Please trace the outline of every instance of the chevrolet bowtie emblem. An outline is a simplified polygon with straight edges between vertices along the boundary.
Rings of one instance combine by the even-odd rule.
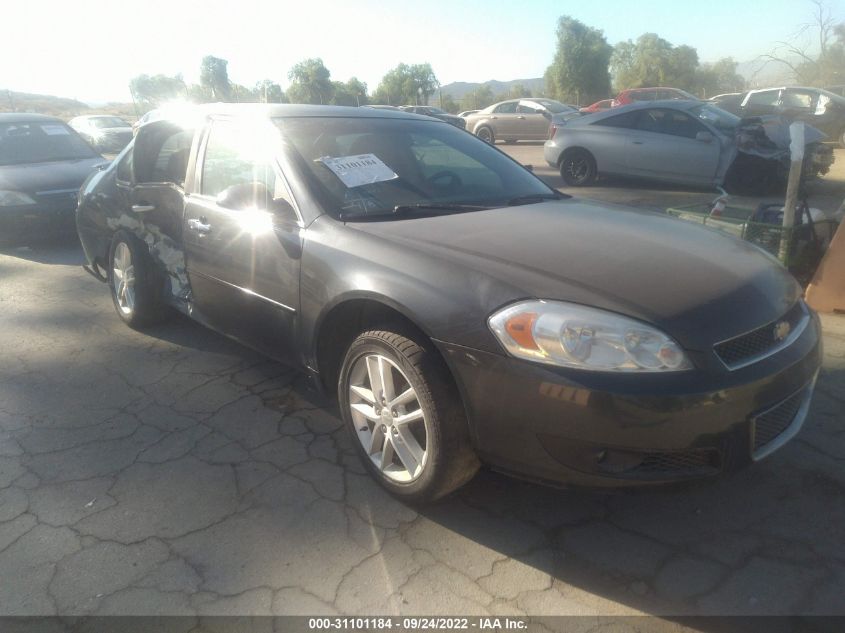
[[[782,321],[777,323],[774,327],[774,339],[779,342],[784,340],[789,334],[791,330],[791,325],[786,321]]]

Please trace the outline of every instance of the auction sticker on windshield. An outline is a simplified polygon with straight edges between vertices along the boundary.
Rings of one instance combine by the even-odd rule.
[[[398,178],[398,175],[394,172],[373,153],[341,157],[323,157],[318,160],[328,168],[349,188],[386,181]]]

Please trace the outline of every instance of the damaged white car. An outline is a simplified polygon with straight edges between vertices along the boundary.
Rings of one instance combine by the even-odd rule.
[[[552,121],[549,138],[544,147],[544,157],[550,165],[559,169],[564,180],[570,186],[591,185],[599,175],[618,175],[698,186],[722,186],[736,193],[761,194],[772,192],[785,183],[790,161],[788,122],[778,117],[742,119],[715,106],[697,101],[659,101],[639,103],[564,121],[556,119]],[[833,151],[822,143],[826,135],[808,125],[805,131],[805,176],[809,178],[827,173],[833,161]]]

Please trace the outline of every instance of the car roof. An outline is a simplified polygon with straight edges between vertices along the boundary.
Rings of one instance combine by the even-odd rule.
[[[197,105],[175,106],[172,110],[164,109],[157,121],[178,118],[183,118],[186,114],[199,116],[212,117],[218,116],[227,117],[235,117],[246,116],[268,118],[303,117],[378,118],[430,119],[404,111],[378,108],[364,108],[353,106],[341,106],[298,104],[242,104],[214,103]]]
[[[0,113],[0,123],[11,123],[34,122],[40,121],[44,122],[63,123],[61,119],[51,116],[33,113]]]

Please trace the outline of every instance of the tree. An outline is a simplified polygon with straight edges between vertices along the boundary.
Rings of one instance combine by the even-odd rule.
[[[607,42],[602,31],[588,26],[576,19],[569,16],[563,16],[558,19],[557,32],[557,46],[554,58],[545,75],[545,84],[547,93],[561,100],[588,103],[608,96],[610,92],[610,75],[608,69],[613,49]]]
[[[325,66],[321,58],[309,58],[298,63],[292,67],[288,74],[291,84],[288,89],[287,96],[292,103],[326,104],[332,103],[335,87],[330,78],[330,72]]]
[[[711,64],[702,64],[697,71],[695,83],[696,84],[695,93],[703,97],[710,97],[717,94],[743,91],[746,87],[746,80],[736,72],[737,62],[730,57],[721,59]]]
[[[389,71],[382,79],[373,97],[377,102],[396,105],[411,104],[427,104],[430,97],[438,87],[439,83],[429,63],[409,65],[400,63],[397,67]]]
[[[160,74],[153,76],[142,74],[133,78],[130,82],[130,90],[133,98],[146,108],[156,107],[165,102],[187,97],[187,87],[181,75],[177,74],[173,77]]]
[[[334,88],[334,95],[331,103],[337,105],[354,106],[365,105],[368,103],[367,92],[367,84],[354,77],[353,76],[346,82],[333,82]]]
[[[229,80],[227,66],[229,61],[209,55],[203,58],[201,62],[200,77],[200,85],[210,96],[211,100],[218,101],[226,101],[230,100],[231,85]]]
[[[790,40],[779,42],[771,52],[760,57],[766,62],[779,63],[789,68],[798,83],[823,87],[845,82],[845,23],[837,23],[829,6],[822,0],[810,0],[814,7],[811,21],[802,24]]]
[[[258,98],[258,101],[264,103],[287,103],[287,98],[280,85],[267,78],[256,83],[254,90]]]
[[[447,93],[446,95],[440,94],[439,97],[439,107],[445,111],[451,113],[455,114],[461,111],[461,106],[459,102],[454,99],[451,95]]]
[[[462,105],[462,109],[482,109],[496,102],[497,100],[488,84],[483,84],[466,94],[461,101]]]
[[[695,49],[685,45],[676,47],[666,40],[653,33],[647,33],[640,36],[635,43],[629,40],[618,44],[614,49],[610,60],[610,64],[616,90],[641,87],[669,86],[687,90],[695,90],[696,72],[698,65],[698,57]]]

